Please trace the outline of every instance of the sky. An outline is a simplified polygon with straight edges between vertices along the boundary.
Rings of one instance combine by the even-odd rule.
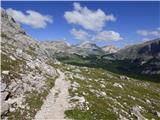
[[[135,44],[154,39],[160,37],[160,2],[146,1],[132,1],[134,2],[128,1],[100,1],[102,2],[94,1],[90,1],[86,2],[82,1],[77,2],[67,1],[32,1],[25,2],[23,1],[3,1],[1,5],[7,12],[10,15],[18,22],[27,33],[35,39],[41,41],[45,41],[64,40],[72,44],[77,44],[81,42],[87,41],[95,43],[100,46],[109,45],[114,45],[121,48],[127,45]]]

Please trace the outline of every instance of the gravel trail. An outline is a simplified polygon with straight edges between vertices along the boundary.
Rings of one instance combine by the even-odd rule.
[[[70,85],[70,83],[69,82],[65,80],[65,76],[64,73],[59,70],[57,70],[60,76],[59,75],[59,79],[58,77],[55,82],[55,86],[51,89],[49,95],[47,96],[45,101],[44,102],[44,103],[41,108],[37,113],[35,116],[35,120],[68,120],[65,117],[65,113],[64,115],[65,110],[69,107],[68,98],[69,96],[68,89]]]

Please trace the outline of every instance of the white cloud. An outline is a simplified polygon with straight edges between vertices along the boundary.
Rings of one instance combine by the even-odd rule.
[[[79,25],[88,30],[98,31],[103,30],[101,29],[105,26],[105,22],[108,21],[114,21],[117,19],[111,14],[107,15],[100,9],[99,9],[95,11],[93,11],[87,8],[88,7],[83,7],[78,3],[74,3],[73,6],[74,6],[74,10],[72,11],[66,11],[64,15],[64,16],[68,23],[76,24]]]
[[[26,12],[27,14],[24,13],[20,11],[12,9],[13,8],[10,8],[6,10],[8,14],[14,18],[17,22],[28,25],[34,28],[45,28],[47,25],[47,23],[52,23],[53,21],[52,17],[47,15],[43,15],[38,12],[31,10],[27,10]]]
[[[80,30],[72,29],[71,32],[72,35],[74,35],[75,39],[83,41],[110,41],[115,40],[113,41],[118,41],[123,39],[120,35],[120,34],[114,31],[102,31],[95,34],[92,34],[92,35],[87,32],[88,31]]]
[[[146,37],[150,36],[155,37],[160,37],[160,30],[158,29],[156,30],[151,31],[145,30],[138,30],[137,33],[143,36],[148,36]]]
[[[71,31],[71,34],[74,35],[75,39],[83,41],[88,41],[90,38],[90,36],[86,31],[82,30],[77,30],[73,28]]]
[[[138,30],[137,33],[143,36],[147,36],[148,34],[149,33],[145,30]]]
[[[143,38],[142,41],[145,42],[151,40],[150,38]]]
[[[95,38],[97,41],[108,41],[112,40],[116,41],[121,40],[123,39],[118,32],[112,31],[101,31],[103,32],[98,33]]]

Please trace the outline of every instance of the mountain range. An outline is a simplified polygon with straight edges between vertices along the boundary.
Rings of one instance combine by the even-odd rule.
[[[83,42],[77,45],[71,45],[63,41],[47,41],[41,42],[35,40],[24,31],[21,27],[12,17],[8,15],[4,9],[1,9],[1,24],[2,28],[1,33],[1,82],[1,118],[4,120],[8,119],[11,120],[21,120],[44,119],[55,119],[95,120],[99,119],[104,120],[108,119],[119,120],[137,119],[142,120],[148,119],[157,120],[160,118],[160,83],[160,38],[142,43],[119,49],[114,46],[106,46],[100,47],[93,43],[87,42]]]

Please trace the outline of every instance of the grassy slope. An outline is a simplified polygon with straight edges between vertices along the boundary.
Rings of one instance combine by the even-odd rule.
[[[93,56],[85,58],[83,58],[79,56],[72,56],[71,58],[67,57],[68,58],[59,58],[59,59],[61,62],[73,65],[81,66],[85,66],[93,68],[104,68],[102,69],[107,70],[115,73],[120,74],[126,75],[133,78],[143,80],[147,80],[156,82],[160,82],[159,79],[160,81],[160,75],[150,75],[144,74],[146,75],[140,74],[139,74],[142,68],[138,67],[138,65],[129,60],[118,60],[112,61],[114,60],[108,60],[102,59],[98,56]]]
[[[70,96],[75,97],[73,96],[77,96],[84,97],[87,102],[86,102],[81,106],[80,104],[76,104],[77,100],[71,100],[70,102],[75,104],[77,105],[71,109],[66,111],[65,113],[67,117],[72,118],[76,120],[110,120],[116,120],[119,116],[120,115],[125,117],[126,118],[130,119],[131,117],[133,118],[135,117],[129,114],[130,109],[134,106],[141,106],[143,110],[142,111],[141,113],[147,118],[151,119],[152,118],[158,119],[158,117],[153,113],[156,111],[160,111],[160,92],[159,94],[160,88],[160,84],[148,81],[140,81],[135,79],[125,80],[121,80],[119,75],[114,73],[112,73],[103,69],[96,68],[74,67],[73,68],[68,65],[61,65],[63,66],[59,66],[66,72],[69,72],[68,75],[71,74],[75,77],[68,77],[68,79],[72,81],[73,84],[75,82],[79,84],[79,88],[78,86],[76,90],[73,86],[69,90]],[[123,88],[113,86],[114,83],[118,83],[118,84],[122,85]],[[106,93],[106,95],[101,95],[102,91]],[[146,103],[146,100],[148,100],[152,103]],[[80,72],[75,72],[77,71],[76,68]],[[81,77],[77,77],[78,74]],[[101,86],[104,85],[103,87]]]

